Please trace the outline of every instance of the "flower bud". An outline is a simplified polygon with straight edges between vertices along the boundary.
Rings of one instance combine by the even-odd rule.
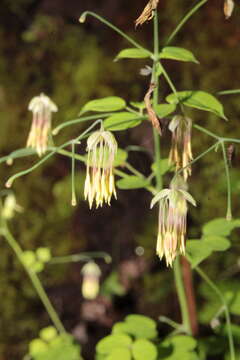
[[[83,278],[82,283],[82,294],[85,299],[92,300],[96,298],[99,292],[99,280],[101,275],[101,271],[99,267],[95,262],[91,261],[89,262],[83,266],[82,271]]]

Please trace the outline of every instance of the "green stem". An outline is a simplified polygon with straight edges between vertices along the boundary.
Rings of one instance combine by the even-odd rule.
[[[193,127],[198,130],[208,135],[209,136],[214,138],[218,140],[220,139],[220,137],[208,130],[196,124],[194,124]]]
[[[197,12],[199,8],[203,6],[208,0],[202,0],[196,4],[183,18],[179,23],[172,33],[171,33],[166,42],[165,46],[169,45],[177,34],[189,19],[192,15]]]
[[[21,264],[22,264],[30,279],[33,285],[47,312],[53,323],[59,332],[64,333],[66,332],[64,327],[57,313],[53,307],[40,281],[36,273],[35,273],[25,265],[22,259],[23,259],[23,251],[9,230],[7,225],[5,221],[2,221],[2,234],[5,238],[11,248],[12,248]]]
[[[221,144],[223,156],[225,168],[227,183],[227,208],[226,219],[230,221],[232,219],[232,215],[231,196],[231,182],[229,168],[228,163],[225,146],[223,141],[222,140]]]
[[[177,292],[178,297],[181,310],[181,313],[184,327],[188,333],[191,333],[191,329],[188,311],[187,301],[181,271],[181,267],[178,259],[176,259],[174,266],[174,274]],[[158,134],[154,128],[155,159],[157,170],[156,175],[157,187],[159,191],[162,187],[162,178],[160,170],[160,162],[161,158],[160,147],[160,138]],[[159,49],[159,43],[158,20],[157,11],[155,11],[154,20],[154,59],[158,59]],[[159,79],[156,73],[156,68],[157,60],[155,60],[153,66],[153,81],[155,85],[154,93],[153,98],[153,106],[156,107],[158,103]],[[173,91],[176,93],[176,90],[170,79],[167,74],[164,68],[162,67],[163,74]]]
[[[215,143],[203,152],[200,154],[190,162],[184,167],[178,170],[175,175],[173,179],[178,175],[182,173],[185,169],[193,164],[210,152],[216,148],[220,142],[219,141]]]
[[[130,172],[138,177],[143,178],[144,178],[144,175],[132,166],[130,163],[126,162],[125,165],[126,168],[130,171],[132,171]]]
[[[189,334],[191,334],[191,326],[188,308],[188,305],[185,291],[184,284],[182,276],[182,272],[180,262],[180,258],[179,256],[175,259],[173,267],[175,280],[176,288],[178,296],[179,303],[181,311],[183,326],[184,330]]]
[[[72,144],[72,141],[77,142],[81,139],[97,125],[97,124],[102,123],[102,120],[98,120],[95,122],[86,130],[79,136],[76,139],[65,142],[64,144],[58,147],[57,147],[47,155],[40,160],[30,168],[20,172],[10,177],[6,183],[6,187],[11,187],[16,178],[23,176],[31,172],[37,168],[51,157],[60,150],[61,150],[65,147]]]
[[[92,258],[99,259],[104,259],[105,262],[109,264],[110,262],[111,264],[112,259],[110,255],[104,252],[85,252],[85,253],[69,255],[68,256],[54,257],[50,260],[49,264],[59,264],[75,262],[88,261],[94,259]]]
[[[71,178],[71,183],[72,195],[71,204],[72,206],[76,206],[77,204],[76,194],[75,187],[75,143],[73,140],[72,145],[72,161]]]
[[[217,92],[217,95],[229,95],[240,94],[240,89],[233,89],[231,90],[226,90]]]
[[[155,109],[158,104],[159,88],[159,78],[156,72],[157,68],[157,60],[159,52],[159,38],[158,19],[158,15],[156,10],[155,9],[154,20],[154,57],[152,78],[152,82],[154,82],[155,86],[153,96],[153,108]],[[154,142],[155,158],[156,168],[157,166],[156,177],[157,188],[159,191],[162,187],[162,177],[160,169],[161,154],[160,149],[160,137],[156,129],[153,129]]]
[[[150,51],[139,44],[137,42],[127,35],[125,33],[115,26],[102,17],[95,13],[90,11],[85,11],[80,17],[79,21],[82,23],[84,23],[88,15],[93,17],[97,19],[116,32],[134,46],[149,53],[150,56],[154,55],[150,52]]]
[[[227,302],[226,301],[223,294],[221,292],[218,288],[207,275],[199,266],[196,266],[195,269],[202,278],[212,289],[217,295],[222,303],[224,307],[225,314],[227,327],[228,336],[230,353],[230,359],[232,360],[236,360],[234,344],[232,331],[231,324],[231,320]]]
[[[52,134],[55,135],[56,135],[60,132],[59,131],[66,127],[77,124],[83,122],[84,122],[92,120],[96,120],[100,118],[106,118],[115,114],[116,113],[102,113],[104,114],[99,114],[83,117],[82,117],[64,122],[52,130]]]

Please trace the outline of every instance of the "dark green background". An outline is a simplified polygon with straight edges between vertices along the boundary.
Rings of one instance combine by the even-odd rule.
[[[13,186],[18,202],[25,210],[22,215],[17,215],[11,226],[16,237],[24,249],[35,249],[40,246],[49,246],[55,256],[85,251],[108,251],[113,257],[113,264],[108,266],[101,263],[104,278],[115,269],[120,272],[125,292],[124,296],[113,296],[109,299],[101,298],[96,306],[103,306],[105,312],[103,317],[96,316],[90,320],[81,295],[81,264],[66,266],[58,265],[50,266],[40,275],[51,299],[67,328],[84,346],[85,359],[91,358],[93,344],[108,331],[113,322],[130,312],[140,312],[156,318],[161,314],[169,315],[179,321],[179,311],[173,285],[172,272],[154,256],[157,228],[157,214],[149,209],[151,196],[143,190],[133,191],[118,191],[118,201],[113,201],[112,207],[91,212],[82,198],[82,192],[85,170],[83,165],[77,164],[77,185],[79,200],[77,208],[70,207],[70,160],[57,155],[31,174],[16,181]],[[65,1],[2,0],[0,16],[0,110],[1,118],[0,147],[2,156],[18,148],[24,147],[31,122],[31,115],[27,110],[29,100],[43,91],[56,102],[60,110],[54,117],[54,125],[76,117],[83,104],[88,100],[111,95],[124,97],[128,101],[142,101],[148,86],[148,80],[139,75],[139,70],[149,61],[125,60],[114,63],[113,59],[121,49],[130,45],[102,24],[91,18],[82,26],[77,22],[81,12],[87,9],[97,12],[143,43],[147,47],[152,48],[152,27],[150,23],[134,30],[134,21],[145,5],[145,1],[90,0],[86,1],[73,0]],[[238,5],[231,20],[226,21],[222,12],[223,1],[211,0],[187,24],[177,37],[172,45],[185,47],[192,51],[200,62],[199,65],[170,61],[165,63],[177,88],[182,90],[199,89],[214,93],[221,90],[239,88],[240,30],[240,11]],[[27,343],[38,334],[39,329],[49,324],[49,319],[24,272],[5,242],[0,239],[0,360],[21,359],[26,350]],[[193,166],[193,174],[190,180],[190,190],[199,205],[196,209],[192,209],[189,218],[189,235],[195,239],[200,233],[201,225],[215,217],[224,216],[226,207],[226,184],[223,163],[220,152],[211,154]],[[229,123],[201,111],[188,111],[193,121],[221,135],[239,137],[240,96],[221,97]],[[117,133],[117,138],[122,149],[131,144],[148,147],[148,154],[130,153],[130,161],[145,174],[149,172],[152,154],[152,137],[150,125],[146,124],[138,128]],[[178,21],[194,2],[189,0],[160,1],[159,7],[160,27],[160,45],[174,28]],[[205,263],[209,273],[216,278],[221,278],[221,273],[236,263],[239,255],[238,235],[233,242],[233,250],[223,255],[215,255]],[[240,179],[239,174],[239,156],[237,151],[231,169],[234,199],[233,204],[235,218],[239,216]],[[30,166],[36,161],[36,156],[15,161],[12,166],[1,164],[1,188],[9,176]],[[210,145],[213,140],[193,130],[193,150],[196,155]],[[55,139],[58,144],[81,133],[84,127],[78,125],[60,133]],[[168,157],[170,138],[166,131],[162,143],[162,155]],[[160,85],[160,102],[171,91],[161,78]],[[134,249],[139,244],[145,247],[145,258],[140,259],[136,257]],[[85,146],[84,142],[77,151],[84,153]],[[202,297],[198,295],[200,311],[202,307]],[[134,277],[134,281],[128,281],[127,273]],[[164,326],[160,334],[167,334]]]

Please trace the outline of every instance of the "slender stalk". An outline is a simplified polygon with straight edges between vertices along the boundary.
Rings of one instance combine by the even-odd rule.
[[[217,95],[229,95],[240,94],[240,89],[233,89],[231,90],[226,90],[217,92]]]
[[[72,206],[76,206],[77,204],[76,194],[75,185],[75,144],[73,140],[72,145],[72,162],[71,177],[71,181],[72,197],[71,202]]]
[[[217,295],[221,301],[223,305],[225,313],[226,322],[227,326],[228,340],[229,340],[230,358],[232,360],[236,360],[234,344],[232,331],[231,324],[231,320],[227,302],[226,301],[224,296],[219,289],[207,275],[199,266],[196,266],[195,269],[197,272],[202,278],[212,289]]]
[[[159,52],[159,38],[158,19],[158,15],[156,10],[155,9],[154,20],[154,54],[153,71],[152,82],[154,82],[155,86],[153,96],[153,109],[154,107],[155,109],[158,104],[159,86],[159,77],[158,77],[156,72],[157,68],[157,60]],[[161,158],[160,147],[160,137],[158,133],[154,128],[153,130],[154,142],[155,158],[155,162],[157,167],[156,178],[157,188],[159,191],[162,187],[162,177],[160,169],[160,162]]]
[[[127,35],[125,33],[115,26],[102,17],[95,13],[90,11],[85,11],[80,17],[79,21],[81,22],[79,23],[84,23],[86,19],[87,16],[91,16],[97,19],[116,32],[134,46],[149,53],[149,57],[153,55],[150,51],[139,44],[137,42]]]
[[[45,308],[47,312],[53,323],[58,330],[59,332],[64,333],[66,332],[64,327],[57,313],[53,307],[36,273],[35,273],[29,268],[25,265],[22,259],[23,259],[23,251],[9,230],[6,222],[2,220],[2,234],[5,238],[9,245],[15,253],[18,259],[24,268],[28,275],[35,289]]]
[[[179,259],[176,259],[174,266],[174,274],[176,286],[181,312],[183,322],[183,326],[188,333],[191,333],[191,328],[189,318],[187,302],[181,271],[180,262],[179,264]],[[159,191],[162,187],[162,178],[160,170],[160,162],[161,158],[160,147],[160,138],[158,133],[154,130],[155,158],[157,169],[156,175],[157,187]],[[158,18],[157,11],[155,11],[154,20],[154,59],[159,59],[158,58],[159,50],[159,39],[158,22]],[[157,61],[155,60],[153,66],[153,80],[155,87],[153,97],[153,107],[156,107],[158,103],[159,87],[159,79],[156,73],[156,69]],[[176,90],[170,79],[167,74],[164,68],[162,67],[163,74],[173,91],[176,93]]]
[[[104,113],[102,114],[98,114],[84,117],[80,117],[76,119],[70,120],[62,123],[52,130],[52,134],[55,135],[56,135],[60,132],[59,131],[66,127],[77,124],[83,122],[89,121],[92,120],[96,120],[100,118],[106,118],[115,114],[116,113]]]
[[[223,156],[225,168],[227,183],[227,209],[226,218],[227,220],[231,220],[232,218],[232,214],[231,197],[231,182],[229,169],[227,157],[224,142],[221,142],[221,144]]]
[[[198,130],[208,135],[209,136],[214,138],[218,140],[220,139],[220,137],[206,129],[196,124],[194,124],[193,127]]]
[[[131,170],[131,173],[141,178],[144,178],[144,175],[136,169],[129,163],[127,163],[126,161],[125,166],[130,172]]]
[[[175,259],[173,267],[175,280],[176,289],[177,289],[178,298],[181,310],[182,319],[183,325],[184,330],[189,334],[191,334],[191,327],[190,318],[189,314],[188,307],[184,285],[181,268],[180,262],[180,258],[179,256]]]
[[[190,162],[184,167],[178,170],[175,175],[174,178],[178,175],[182,173],[185,169],[193,164],[206,155],[213,150],[218,146],[220,142],[218,141],[215,143],[203,152],[200,154]]]
[[[183,18],[179,23],[172,33],[171,33],[166,42],[165,45],[169,45],[175,37],[177,34],[182,28],[192,15],[197,12],[199,8],[203,6],[208,0],[202,0],[196,4]]]
[[[83,253],[64,256],[57,257],[53,257],[50,261],[49,264],[59,264],[75,262],[88,261],[94,259],[92,258],[99,259],[104,259],[105,262],[109,264],[112,260],[111,256],[108,254],[104,252],[87,252]]]

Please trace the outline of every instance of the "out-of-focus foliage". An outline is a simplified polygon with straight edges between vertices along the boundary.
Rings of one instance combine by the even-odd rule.
[[[103,268],[106,278],[102,293],[113,301],[105,300],[94,303],[95,325],[103,326],[105,330],[93,331],[91,322],[84,313],[83,302],[80,292],[80,270],[79,266],[48,265],[40,276],[58,312],[65,322],[68,330],[73,332],[81,343],[88,343],[87,349],[111,327],[113,321],[126,313],[140,311],[157,318],[161,314],[169,315],[178,312],[177,301],[173,300],[172,276],[154,256],[157,227],[156,220],[146,205],[150,203],[150,197],[141,189],[133,193],[119,192],[118,203],[114,203],[111,209],[105,209],[92,215],[83,201],[84,166],[78,166],[76,180],[79,206],[75,209],[70,206],[70,160],[58,157],[49,161],[30,175],[15,182],[14,187],[18,202],[26,211],[13,220],[12,229],[25,250],[34,252],[39,247],[49,248],[53,256],[64,255],[85,250],[109,250],[122,279],[114,272],[109,276],[107,267]],[[139,75],[140,68],[151,63],[146,58],[139,61],[124,59],[116,63],[112,61],[126,44],[112,33],[94,22],[83,28],[77,22],[80,12],[90,6],[99,11],[99,2],[69,1],[66,16],[61,1],[50,2],[29,0],[4,0],[0,17],[0,104],[1,122],[0,147],[2,156],[25,146],[31,118],[27,111],[28,100],[43,91],[49,94],[59,106],[60,112],[54,118],[54,125],[77,117],[84,104],[93,99],[114,96],[141,103],[148,86],[148,79]],[[206,5],[181,31],[172,45],[192,50],[200,65],[170,62],[166,65],[178,90],[199,89],[212,93],[230,88],[239,88],[239,79],[236,75],[239,68],[239,57],[235,55],[239,42],[239,16],[233,16],[230,22],[225,22],[219,3],[214,0]],[[27,344],[49,320],[24,272],[1,238],[0,285],[0,360],[20,359],[27,350]],[[213,218],[225,216],[226,182],[220,151],[204,158],[194,166],[190,186],[199,207],[192,210],[189,221],[189,238],[199,238],[202,225]],[[239,273],[239,245],[237,233],[230,237],[232,251],[214,254],[204,263],[210,275],[214,277],[229,301],[231,313],[235,316],[239,316],[239,289],[237,280]],[[240,136],[238,120],[240,111],[239,95],[221,97],[229,123],[205,112],[189,108],[188,115],[201,125],[226,136]],[[151,24],[145,25],[134,33],[133,22],[142,7],[138,1],[112,1],[101,12],[112,21],[132,33],[150,47],[151,43]],[[130,144],[147,147],[148,153],[130,152],[130,159],[142,172],[147,173],[152,159],[151,132],[144,124],[141,128],[131,129],[125,137],[119,131],[119,140],[123,149]],[[161,43],[186,11],[191,1],[160,1]],[[207,331],[211,331],[210,323],[221,305],[206,285],[198,282],[197,277],[196,290],[202,301],[198,318]],[[234,214],[239,218],[239,156],[237,151],[231,170],[234,200]],[[35,156],[22,161],[14,160],[14,167],[4,164],[1,168],[1,188],[12,173],[28,167],[37,160]],[[208,354],[213,350],[222,356],[228,347],[218,335],[202,342]],[[200,135],[194,129],[193,140],[194,155],[203,150],[212,141],[206,136]],[[56,139],[59,144],[71,135],[77,136],[84,126],[79,124],[77,128],[68,128],[60,133]],[[165,340],[157,351],[164,351],[169,347],[174,348],[175,340]],[[165,83],[161,83],[162,103],[171,91]],[[170,137],[162,141],[164,159],[168,156]],[[140,244],[146,253],[141,257],[136,256],[134,250]],[[185,358],[195,351],[195,346],[183,349]],[[236,324],[234,336],[239,343],[239,328]],[[94,339],[84,333],[88,327],[93,334]],[[174,351],[165,358],[175,359]],[[85,144],[81,144],[76,150],[84,150]],[[52,10],[47,10],[50,3],[55,5]],[[71,339],[68,346],[75,349]],[[163,173],[168,165],[163,164]],[[171,110],[166,117],[170,118]]]

